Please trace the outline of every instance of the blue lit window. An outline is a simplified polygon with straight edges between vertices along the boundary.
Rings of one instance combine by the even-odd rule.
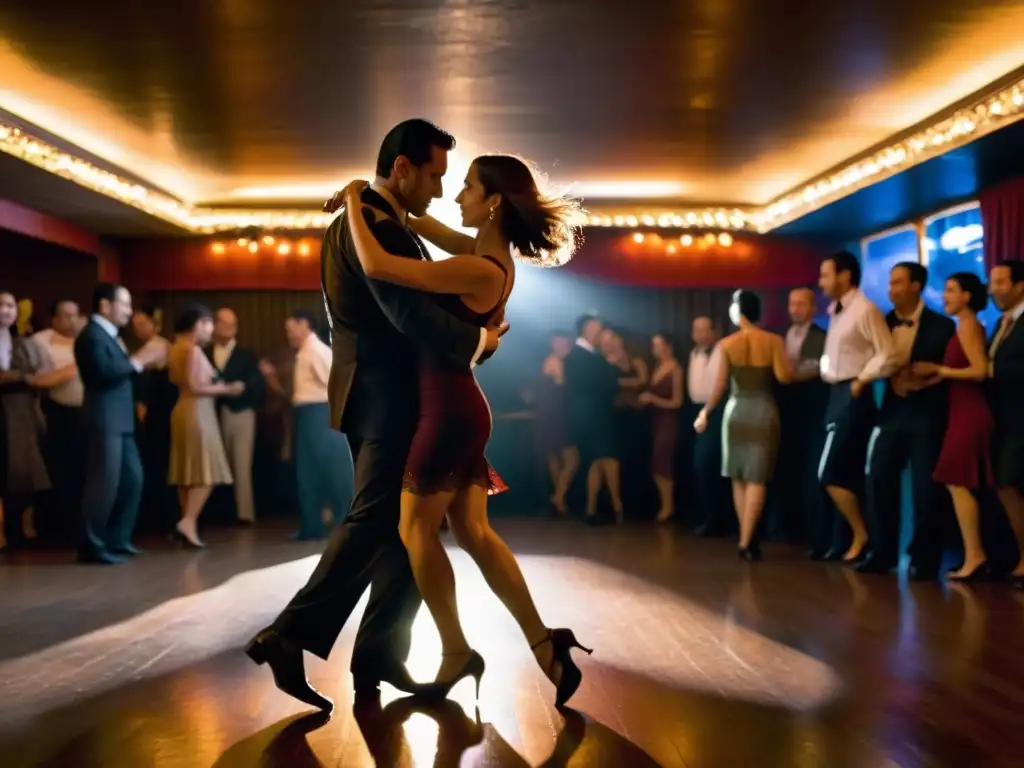
[[[919,260],[917,231],[912,224],[898,229],[888,231],[865,239],[862,245],[862,275],[861,288],[866,297],[878,306],[883,313],[888,313],[892,308],[888,293],[890,271],[898,263],[908,261],[917,263]]]
[[[942,295],[945,282],[949,275],[958,272],[973,272],[987,284],[988,280],[983,257],[983,233],[980,206],[976,203],[970,203],[938,214],[925,220],[923,251],[929,271],[929,279],[925,294],[926,305],[939,312],[943,311]],[[999,316],[998,310],[991,304],[979,317],[988,331],[992,331]]]

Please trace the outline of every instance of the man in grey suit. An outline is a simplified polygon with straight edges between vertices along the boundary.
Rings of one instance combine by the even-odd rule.
[[[110,565],[120,562],[123,556],[140,554],[131,541],[143,485],[143,472],[135,437],[134,377],[146,367],[161,363],[166,354],[165,346],[149,345],[130,357],[118,333],[132,317],[131,295],[123,286],[100,282],[93,291],[92,316],[74,343],[75,359],[84,388],[82,412],[86,454],[86,481],[82,501],[82,528],[78,552],[79,562]]]
[[[781,389],[782,443],[775,487],[771,534],[778,538],[794,539],[803,534],[815,556],[822,554],[831,546],[830,527],[823,525],[822,517],[828,509],[825,496],[817,480],[817,465],[824,439],[824,411],[828,392],[820,379],[820,359],[824,351],[826,331],[813,323],[817,304],[814,292],[808,288],[796,288],[789,293],[788,312],[791,323],[785,334],[785,349],[795,372],[792,382]]]

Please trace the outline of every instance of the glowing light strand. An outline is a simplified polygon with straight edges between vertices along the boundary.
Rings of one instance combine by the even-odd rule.
[[[612,228],[714,229],[736,231],[768,232],[922,162],[966,144],[1024,117],[1024,80],[1021,81],[938,120],[917,133],[811,182],[756,209],[709,207],[654,213],[591,213],[587,219],[588,226]],[[333,216],[312,210],[256,210],[212,208],[195,206],[101,168],[30,135],[18,127],[0,122],[0,151],[193,233],[211,234],[251,228],[282,231],[318,230],[327,226]]]

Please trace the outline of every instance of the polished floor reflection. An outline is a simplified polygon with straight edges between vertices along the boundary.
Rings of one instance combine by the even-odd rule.
[[[210,532],[211,549],[197,553],[170,550],[153,541],[145,558],[113,569],[67,565],[64,554],[26,553],[0,563],[0,751],[3,766],[81,767],[360,766],[818,766],[825,768],[950,765],[1015,766],[1024,747],[1024,664],[1024,596],[999,585],[941,587],[859,575],[840,567],[804,563],[795,549],[768,547],[767,561],[753,566],[737,561],[729,542],[696,540],[666,528],[586,529],[570,521],[516,520],[498,523],[518,555],[548,623],[571,626],[596,653],[580,661],[586,677],[569,713],[552,708],[553,693],[514,625],[465,555],[455,551],[460,607],[470,640],[489,661],[477,709],[468,681],[441,707],[422,708],[386,689],[380,705],[353,705],[347,668],[354,629],[346,629],[328,664],[308,658],[310,679],[339,704],[327,722],[276,691],[265,669],[254,668],[239,650],[249,636],[272,617],[310,572],[318,548],[284,542],[281,529]],[[417,618],[411,672],[426,680],[438,664],[438,637],[425,611]]]

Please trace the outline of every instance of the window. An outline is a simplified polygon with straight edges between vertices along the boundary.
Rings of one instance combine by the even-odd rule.
[[[939,312],[943,311],[942,296],[946,279],[955,272],[971,272],[979,276],[984,283],[988,281],[983,258],[983,233],[980,206],[975,202],[944,211],[925,220],[923,250],[926,265],[929,270],[929,278],[924,297],[927,307]],[[991,302],[987,308],[978,317],[991,334],[999,317],[999,312]]]
[[[878,306],[883,313],[887,313],[893,308],[888,295],[889,273],[896,264],[907,261],[917,263],[919,259],[917,231],[912,224],[898,229],[888,231],[865,239],[862,245],[862,273],[861,288],[866,297]]]

